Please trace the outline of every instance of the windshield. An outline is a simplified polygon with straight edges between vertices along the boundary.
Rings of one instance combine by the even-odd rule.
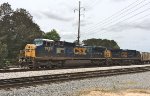
[[[35,45],[38,46],[42,45],[43,44],[43,40],[37,39],[35,39],[34,42]]]

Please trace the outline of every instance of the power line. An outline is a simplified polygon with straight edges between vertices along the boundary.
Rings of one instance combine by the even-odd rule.
[[[89,0],[92,2],[89,3],[88,1],[88,4],[86,6],[92,7],[90,5],[92,4],[93,5],[97,0],[92,1],[94,0]]]
[[[128,18],[125,19],[121,21],[116,23],[117,24],[110,25],[112,26],[106,27],[108,28],[120,23],[127,20],[132,18],[147,11],[150,10],[150,8],[148,8],[138,13],[133,15]],[[92,35],[93,35],[93,33],[91,33],[85,36]],[[149,16],[150,14],[143,16],[144,17]],[[104,29],[107,29],[105,28],[103,29],[100,29],[103,31],[104,31]],[[102,32],[105,33],[106,33],[106,32]],[[95,32],[95,34],[96,34],[96,33]],[[100,31],[100,30],[99,30],[99,31]]]
[[[122,19],[124,17],[128,16],[128,15],[133,13],[138,10],[147,5],[150,4],[150,2],[147,3],[139,7],[134,10],[133,10],[130,12],[124,15],[117,20],[118,21]],[[110,24],[115,23],[113,22],[108,22],[108,24],[104,24],[103,26],[100,27],[104,27]],[[98,30],[96,29],[92,29],[94,30],[89,30],[86,32]],[[98,27],[98,29],[99,29],[99,28]]]
[[[112,26],[106,27],[108,28],[115,25],[127,20],[128,19],[130,19],[146,11],[150,10],[150,8],[147,9],[136,14],[131,16],[131,17],[125,19],[121,21],[116,23],[117,24],[110,25]],[[103,30],[106,29],[105,27]],[[92,33],[93,34],[88,34],[90,35],[94,34]],[[101,28],[101,30],[102,30],[102,29]],[[86,36],[87,36],[87,35],[86,34]]]
[[[93,25],[94,28],[96,26],[102,23],[105,23],[106,21],[109,21],[109,19],[110,19],[115,16],[118,15],[119,12],[119,17],[122,13],[124,13],[124,11],[128,11],[129,9],[126,8],[128,8],[133,5],[134,3],[137,3],[139,0],[137,0],[131,4],[133,3],[122,9],[123,9],[115,13],[115,14],[112,15],[110,17],[105,18],[105,19],[95,25]],[[134,7],[140,4],[139,3],[136,5]],[[140,2],[141,3],[144,1]],[[145,1],[145,0],[144,0]],[[126,10],[127,9],[127,10]],[[123,12],[122,11],[123,11]],[[121,12],[121,13],[120,12]]]
[[[100,1],[102,0],[96,0],[94,1],[92,2],[94,3],[90,3],[86,6],[92,7],[91,8]]]
[[[146,1],[147,0],[142,1],[139,3],[130,8],[130,6],[134,5],[133,4],[138,2],[140,0],[138,0],[134,2],[121,10],[107,18],[103,20],[95,25],[94,24],[91,28],[90,27],[87,31],[91,30],[96,27],[100,27],[98,26],[105,24],[106,23],[106,24],[113,20],[114,15],[116,20],[117,17],[119,17],[126,12],[130,11],[131,9],[139,5]],[[129,7],[130,9],[128,9]],[[126,15],[128,15],[127,13]],[[146,3],[146,5],[147,5],[147,4]],[[145,6],[145,5],[144,4],[144,6]],[[138,11],[138,8],[137,9]],[[126,9],[127,9],[127,10],[126,11]],[[135,10],[134,9],[134,11],[135,11]],[[120,12],[121,12],[121,13],[120,14]],[[131,12],[130,13],[131,15]],[[119,14],[118,15],[118,13],[119,13]],[[116,17],[116,15],[117,15],[117,16]],[[125,16],[124,15],[124,17],[125,17]],[[106,21],[107,21],[108,22],[106,22]]]

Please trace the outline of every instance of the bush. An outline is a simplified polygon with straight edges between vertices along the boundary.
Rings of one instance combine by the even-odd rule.
[[[2,68],[6,67],[7,64],[5,64],[6,58],[8,55],[7,45],[0,42],[0,68]]]

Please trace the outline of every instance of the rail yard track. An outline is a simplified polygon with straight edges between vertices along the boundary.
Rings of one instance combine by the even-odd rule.
[[[11,69],[13,70],[7,69],[2,69],[1,71],[0,69],[0,73],[5,73],[18,72],[23,72],[32,71],[36,71],[49,70],[57,70],[55,69]]]
[[[85,68],[85,67],[86,66],[82,66],[80,67],[70,67],[56,68],[46,68],[42,69],[44,68],[38,69],[22,69],[24,68],[18,69],[0,69],[0,73],[4,73],[17,72],[22,72],[33,71],[37,71],[48,70],[52,70],[65,69],[72,69],[81,68]],[[91,68],[96,66],[90,66],[86,67],[87,68]]]
[[[145,72],[150,71],[150,66],[145,66],[147,67],[143,67],[127,68],[118,69],[102,70],[91,71],[81,72],[70,73],[60,74],[44,75],[40,76],[24,77],[19,78],[3,79],[0,80],[0,88],[4,88],[15,87],[20,86],[18,87],[27,86],[25,85],[29,86],[38,84],[49,83],[61,82],[65,81],[74,80],[78,80],[86,78],[101,77],[111,76],[125,74],[137,73],[141,72]]]
[[[8,69],[2,69],[1,71],[0,69],[0,73],[4,73],[15,72],[20,72],[33,71],[37,71],[37,69],[10,69],[12,70]],[[40,69],[38,70],[42,70],[44,69]],[[46,68],[45,70],[47,70]]]

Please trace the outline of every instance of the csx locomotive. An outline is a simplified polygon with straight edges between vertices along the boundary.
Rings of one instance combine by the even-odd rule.
[[[26,48],[20,52],[19,61],[21,67],[34,68],[45,68],[62,67],[81,66],[104,66],[123,65],[128,65],[145,63],[149,63],[150,61],[150,53],[145,52],[141,53],[138,51],[134,50],[114,49],[108,49],[104,47],[100,46],[79,46],[74,43],[67,42],[63,41],[55,41],[47,39],[35,39],[34,42],[34,44],[28,44],[24,47]]]

